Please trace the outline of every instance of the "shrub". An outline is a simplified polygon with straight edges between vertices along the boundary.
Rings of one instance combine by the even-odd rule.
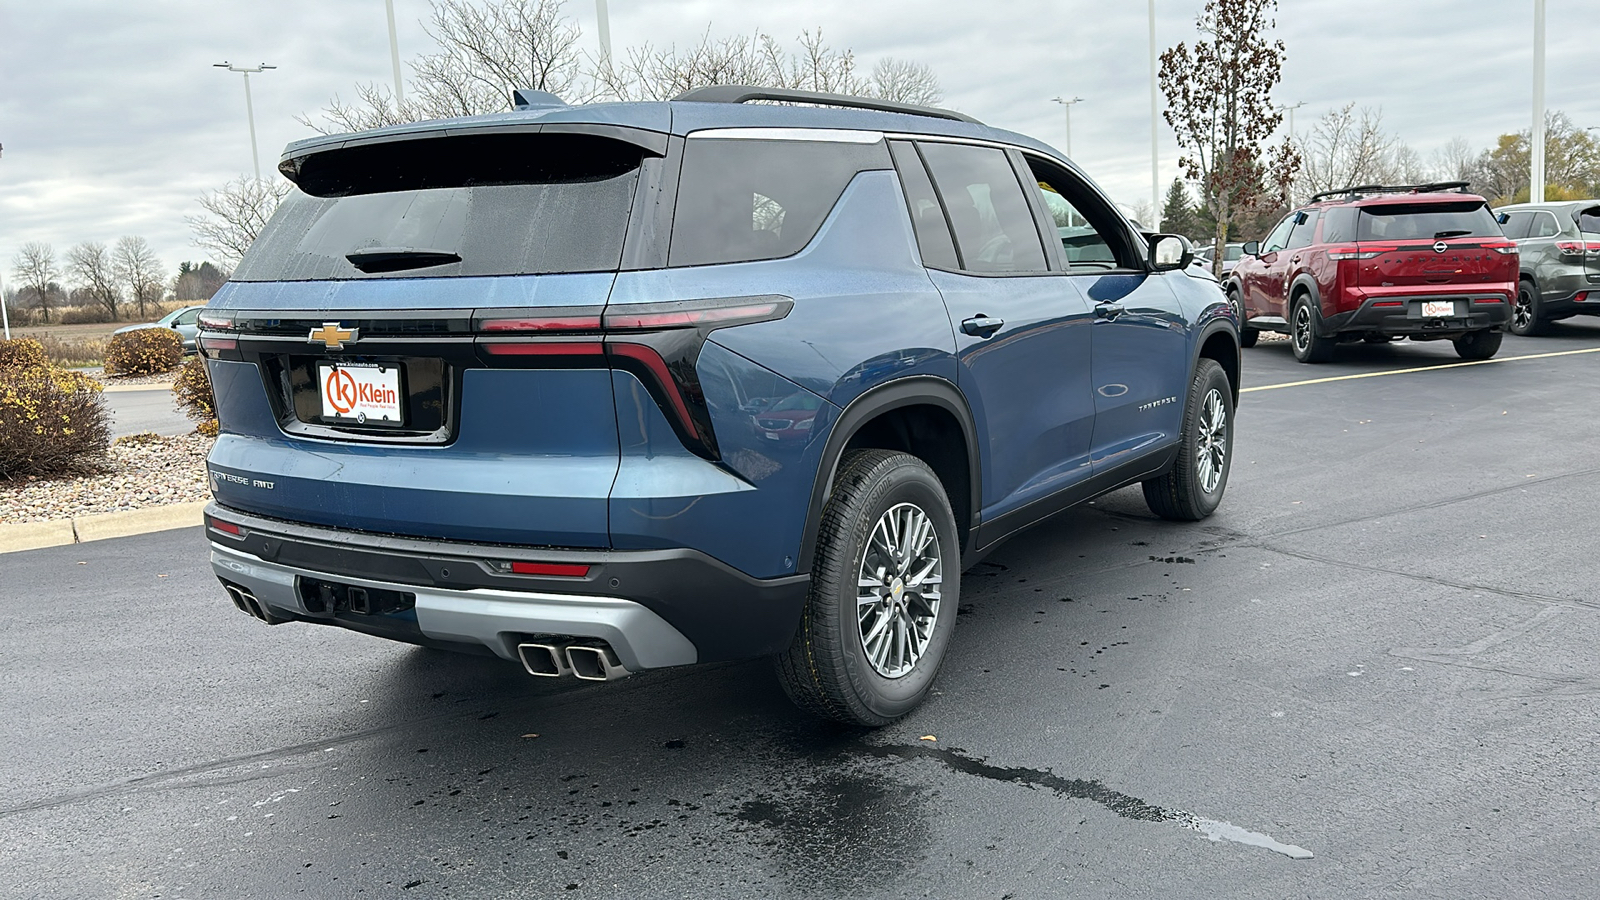
[[[32,338],[17,338],[10,340],[0,340],[0,373],[16,371],[49,368],[49,362],[44,346],[40,341]]]
[[[104,458],[110,436],[108,416],[100,396],[101,384],[80,372],[40,367],[0,371],[0,478],[83,474],[97,471]]]
[[[170,371],[178,366],[183,357],[182,338],[176,330],[165,328],[143,328],[113,335],[107,344],[104,356],[105,368],[108,373],[132,375],[144,375]]]
[[[103,337],[61,338],[46,332],[38,338],[50,362],[58,366],[69,367],[76,367],[98,365],[102,363],[106,351],[107,339]]]
[[[172,389],[177,405],[192,418],[202,421],[196,430],[203,434],[216,435],[216,422],[215,403],[205,359],[197,355],[187,360],[182,367]]]
[[[114,318],[104,307],[97,305],[61,308],[58,322],[62,325],[97,324],[113,322]]]

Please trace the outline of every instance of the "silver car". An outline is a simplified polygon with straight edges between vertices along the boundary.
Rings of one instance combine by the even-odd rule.
[[[1512,311],[1509,328],[1515,335],[1537,335],[1546,332],[1548,323],[1578,315],[1600,315],[1600,200],[1511,205],[1496,210],[1503,233],[1517,245],[1520,258],[1519,292]]]
[[[184,354],[194,353],[196,349],[197,319],[200,312],[204,309],[204,304],[179,308],[169,313],[156,322],[132,325],[117,329],[113,334],[119,334],[149,328],[173,328],[181,335]]]

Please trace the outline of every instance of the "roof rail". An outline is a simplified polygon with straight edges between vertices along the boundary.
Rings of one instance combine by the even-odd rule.
[[[1348,187],[1314,194],[1308,202],[1315,202],[1326,197],[1364,195],[1390,193],[1423,193],[1447,191],[1463,191],[1471,185],[1469,181],[1451,181],[1410,185],[1368,185]]]
[[[862,109],[933,117],[981,125],[979,120],[952,110],[908,104],[891,101],[820,92],[741,85],[712,85],[689,90],[672,99],[676,101],[743,104],[753,100],[763,100]]]

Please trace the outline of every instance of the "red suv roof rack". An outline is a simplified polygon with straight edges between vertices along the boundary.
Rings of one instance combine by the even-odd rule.
[[[1410,185],[1373,185],[1355,186],[1322,192],[1312,196],[1309,202],[1316,202],[1325,198],[1345,196],[1355,199],[1374,194],[1393,193],[1425,193],[1447,191],[1463,191],[1471,185],[1466,181],[1451,181]]]

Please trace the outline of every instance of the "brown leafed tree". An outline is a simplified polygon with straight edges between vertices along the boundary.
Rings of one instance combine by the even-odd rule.
[[[218,189],[200,197],[199,202],[205,212],[203,216],[186,217],[197,245],[212,252],[227,269],[234,269],[292,186],[280,179],[269,181],[242,176]]]
[[[104,308],[114,322],[117,318],[120,299],[116,281],[112,255],[104,244],[96,242],[83,242],[72,248],[67,255],[67,274],[76,284],[79,296]]]
[[[48,243],[28,242],[20,248],[14,259],[14,276],[21,286],[22,291],[32,291],[45,324],[50,323],[50,303],[55,291],[54,281],[62,274],[57,265],[53,249]]]
[[[1208,0],[1196,23],[1200,35],[1192,48],[1183,42],[1167,50],[1160,58],[1159,81],[1168,103],[1164,114],[1183,152],[1179,162],[1189,180],[1200,187],[1202,209],[1214,223],[1215,264],[1219,271],[1225,243],[1234,227],[1265,208],[1284,205],[1300,159],[1290,140],[1270,151],[1265,144],[1281,124],[1282,114],[1273,109],[1271,93],[1280,80],[1285,51],[1283,41],[1269,39],[1267,33],[1275,24],[1276,0]]]
[[[127,291],[128,298],[137,304],[140,316],[146,316],[147,305],[159,302],[164,292],[165,269],[143,236],[126,236],[118,240],[113,253],[113,271],[116,278]]]

